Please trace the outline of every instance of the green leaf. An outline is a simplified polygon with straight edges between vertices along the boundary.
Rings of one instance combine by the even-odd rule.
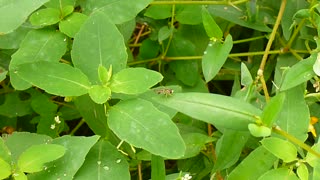
[[[249,130],[252,136],[257,137],[263,137],[270,136],[271,134],[271,128],[264,126],[255,124],[251,123],[253,124],[249,124],[248,127]]]
[[[128,94],[137,94],[142,93],[146,91],[153,86],[160,82],[163,78],[163,76],[159,73],[158,72],[143,68],[126,68],[116,74],[112,76],[110,87],[112,92]]]
[[[144,16],[149,17],[155,19],[164,19],[168,18],[172,16],[172,5],[160,5],[162,6],[156,5],[152,5],[147,8],[145,14],[144,12]]]
[[[14,132],[12,135],[8,136],[8,137],[5,141],[6,146],[8,147],[11,153],[11,155],[12,161],[16,162],[21,154],[29,148],[34,145],[37,145],[45,143],[50,143],[52,140],[49,136],[32,133],[22,132]]]
[[[136,17],[137,14],[148,6],[152,1],[153,0],[135,0],[133,4],[131,0],[112,0],[114,1],[106,0],[98,0],[100,1],[92,0],[87,0],[86,3],[86,9],[85,13],[90,14],[90,12],[95,11],[93,12],[98,11],[102,12],[106,15],[116,24],[121,24],[132,19]]]
[[[260,177],[259,178],[258,180],[265,180],[278,179],[295,180],[299,180],[299,178],[297,178],[294,172],[290,169],[283,167],[285,168],[280,168],[271,170],[267,172]]]
[[[316,75],[313,70],[313,65],[314,65],[317,58],[317,54],[314,53],[308,58],[301,61],[294,65],[288,70],[287,70],[284,78],[280,88],[281,91],[284,91],[294,87],[305,82],[309,80],[314,76]]]
[[[169,38],[169,36],[173,34],[173,30],[175,29],[171,28],[167,27],[169,26],[164,26],[160,28],[158,32],[158,41],[161,43],[168,38]]]
[[[221,68],[227,59],[228,56],[232,48],[233,44],[231,35],[228,35],[226,38],[224,43],[222,44],[218,41],[209,42],[208,46],[202,58],[202,68],[203,72],[206,82],[208,82],[212,80],[218,73]]]
[[[46,7],[51,8],[62,9],[68,6],[75,6],[75,1],[77,0],[50,0],[49,2],[45,4]]]
[[[264,32],[269,32],[273,31],[266,25],[264,21],[256,20],[258,21],[253,22],[246,20],[247,14],[246,15],[246,10],[238,10],[240,9],[230,5],[229,6],[223,5],[214,5],[208,7],[208,9],[209,13],[213,15],[221,18],[239,25],[242,26]]]
[[[107,135],[109,130],[107,126],[107,118],[105,110],[103,106],[92,101],[88,95],[84,95],[84,96],[77,97],[75,101],[75,104],[81,115],[84,119],[87,124],[94,133],[103,137]]]
[[[98,73],[100,81],[102,84],[103,85],[107,85],[107,84],[111,78],[112,74],[112,66],[109,67],[109,70],[104,67],[105,66],[99,65],[98,69]]]
[[[219,40],[223,37],[223,33],[219,26],[217,24],[214,20],[211,15],[206,8],[202,8],[202,17],[203,25],[207,34],[210,38],[218,39]]]
[[[186,146],[186,150],[184,155],[183,157],[184,159],[196,156],[197,155],[203,150],[207,147],[205,146],[208,142],[212,142],[213,140],[214,139],[206,135],[199,133],[185,133],[187,134],[182,134],[182,137],[184,141]]]
[[[255,123],[256,117],[262,114],[260,110],[250,104],[237,99],[226,96],[219,95],[215,94],[201,93],[173,93],[172,97],[165,98],[161,96],[156,97],[152,98],[159,103],[176,110],[194,118],[205,122],[213,124],[214,126],[237,130],[242,130],[247,131],[247,127],[249,123]]]
[[[74,39],[73,48],[71,52],[73,64],[88,76],[89,80],[94,84],[99,84],[100,81],[98,75],[98,68],[100,64],[106,67],[110,67],[112,64],[113,72],[116,73],[125,68],[127,60],[127,54],[126,49],[123,38],[116,26],[112,22],[109,17],[104,14],[100,12],[95,12],[97,13],[92,14],[82,26],[79,32],[75,35]]]
[[[317,155],[316,157],[313,153],[308,152],[306,157],[306,161],[310,166],[314,168],[318,167],[319,169],[320,163],[320,159]],[[317,143],[316,144],[312,146],[312,149],[319,153],[320,151],[320,146],[319,142]]]
[[[253,151],[243,160],[241,162],[229,175],[228,180],[237,180],[241,179],[246,180],[252,179],[252,180],[256,179],[268,171],[274,164],[274,163],[277,159],[273,154],[267,151],[264,147],[260,146]]]
[[[49,97],[43,94],[37,96],[33,98],[32,97],[31,105],[32,109],[37,113],[41,115],[51,114],[55,114],[58,108],[58,105],[52,102]]]
[[[179,23],[184,24],[194,25],[199,24],[202,22],[202,17],[198,15],[200,14],[202,10],[202,6],[200,5],[191,5],[193,6],[187,5],[177,5],[176,7],[177,11],[175,17],[175,18]]]
[[[63,7],[61,11],[61,19],[71,14],[74,10],[74,9],[73,5],[70,5]]]
[[[105,87],[100,85],[93,85],[89,90],[89,95],[93,101],[99,104],[103,104],[104,103],[108,100],[110,99],[111,95],[111,89],[109,87]]]
[[[28,33],[23,41],[21,42],[19,50],[12,55],[12,59],[10,63],[9,69],[10,73],[10,79],[12,84],[15,89],[22,90],[29,88],[31,85],[17,76],[14,72],[18,65],[39,61],[43,61],[58,62],[65,52],[66,52],[67,44],[65,37],[62,33],[52,30],[33,30]]]
[[[39,62],[23,64],[17,67],[14,73],[18,75],[19,77],[32,84],[42,89],[51,94],[62,96],[79,96],[87,93],[90,87],[90,83],[87,78],[80,70],[73,67],[69,65],[61,63],[55,63],[44,61],[39,61]]]
[[[21,171],[29,173],[32,173],[40,171],[44,169],[44,164],[52,161],[57,159],[61,157],[65,154],[66,149],[62,146],[61,145],[49,144],[43,144],[39,145],[34,145],[29,148],[21,154],[18,160],[18,166]]]
[[[291,143],[290,142],[279,138],[273,137],[267,137],[269,138],[264,138],[261,142],[262,146],[265,148],[277,157],[281,159],[285,162],[291,162],[297,159],[297,150],[295,146]]]
[[[7,0],[3,1],[0,1],[0,35],[9,33],[16,29],[22,24],[23,24],[30,14],[34,11],[40,7],[45,3],[49,1],[50,0],[17,0]]]
[[[0,159],[0,177],[1,179],[5,179],[11,175],[11,170],[12,172],[10,164],[1,158]]]
[[[241,154],[243,148],[247,141],[249,136],[249,132],[245,132],[230,130],[225,130],[222,137],[221,137],[217,143],[216,147],[217,159],[214,165],[214,171],[219,171],[230,167],[236,163],[238,161]]]
[[[9,93],[4,96],[5,99],[3,104],[0,105],[0,115],[2,115],[6,116],[10,118],[20,116],[24,116],[32,113],[32,110],[30,106],[30,100],[24,100],[24,101],[19,98],[20,93],[16,91],[15,92]]]
[[[253,81],[251,74],[249,70],[245,64],[243,63],[241,63],[241,85],[248,87],[248,86],[252,85]]]
[[[27,176],[24,174],[24,172],[17,170],[19,171],[15,171],[12,175],[14,179],[15,180],[28,180]]]
[[[164,158],[159,156],[153,155],[152,154],[151,165],[151,179],[154,180],[164,180],[165,178],[166,173],[165,166]]]
[[[62,20],[59,24],[59,30],[63,33],[70,37],[75,37],[75,35],[80,29],[83,24],[87,19],[88,17],[82,13],[74,12],[69,16]]]
[[[302,164],[301,163],[297,169],[297,172],[298,176],[300,179],[301,180],[308,180],[309,178],[309,174],[307,166],[303,163]]]
[[[318,53],[317,57],[313,66],[313,70],[318,77],[320,74],[320,53]]]
[[[285,93],[285,97],[283,105],[279,115],[278,116],[277,120],[275,123],[283,130],[302,141],[305,141],[308,136],[307,134],[309,125],[310,117],[309,108],[304,99],[305,87],[301,85],[291,89],[284,92]]]
[[[144,100],[138,99],[133,99],[120,102],[112,107],[109,111],[109,116],[108,123],[111,130],[121,139],[137,147],[145,149],[153,154],[173,159],[174,158],[178,158],[183,156],[185,151],[185,145],[179,133],[178,129],[175,125],[171,120],[168,115],[158,110],[149,102]]]
[[[285,97],[285,93],[280,93],[273,97],[272,97],[270,101],[268,102],[263,111],[261,118],[263,122],[263,124],[267,126],[267,127],[271,127],[275,121],[276,121],[278,116],[282,109],[284,103]]]
[[[20,27],[12,32],[8,34],[2,35],[0,35],[0,48],[3,49],[18,49],[20,45],[20,44],[25,37],[27,33],[31,30],[30,28],[21,26],[22,27]]]
[[[64,156],[57,160],[52,162],[47,163],[45,170],[41,171],[41,172],[29,174],[28,177],[29,180],[48,179],[55,179],[58,177],[62,177],[65,179],[72,179],[81,166],[85,160],[85,158],[92,146],[97,142],[100,137],[96,135],[95,136],[87,137],[64,136],[53,140],[51,144],[56,144],[64,146],[66,150]]]
[[[7,146],[6,145],[3,139],[3,138],[0,137],[0,154],[1,160],[7,162],[7,163],[11,162],[11,153]],[[1,164],[5,166],[2,162]],[[1,167],[0,170],[2,169]],[[1,172],[0,174],[1,176]]]
[[[83,180],[94,179],[121,179],[125,180],[130,179],[129,166],[126,158],[119,152],[117,148],[113,146],[110,142],[101,140],[91,148],[86,158],[84,163],[79,170],[75,176],[75,179]]]
[[[60,11],[57,9],[51,8],[47,8],[45,9],[41,9],[35,12],[31,15],[29,21],[30,19],[31,24],[37,26],[47,26],[58,23],[60,20]]]

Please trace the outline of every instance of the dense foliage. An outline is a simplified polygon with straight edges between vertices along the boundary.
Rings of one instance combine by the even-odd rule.
[[[317,120],[320,116],[319,106],[320,88],[320,41],[318,37],[320,32],[320,6],[317,0],[218,0],[214,1],[110,0],[1,0],[0,6],[0,125],[2,136],[0,140],[0,179],[156,179],[220,179],[240,180],[287,179],[320,179],[320,148],[317,134],[320,130]]]

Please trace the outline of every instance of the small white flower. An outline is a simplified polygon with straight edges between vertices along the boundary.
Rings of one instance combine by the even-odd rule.
[[[54,119],[57,124],[60,124],[61,122],[59,116],[55,116]]]
[[[55,124],[51,124],[50,128],[53,129],[55,129]]]
[[[189,174],[185,174],[182,178],[182,180],[188,180],[192,179],[192,176]]]

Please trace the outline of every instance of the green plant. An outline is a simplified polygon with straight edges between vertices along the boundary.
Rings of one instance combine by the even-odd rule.
[[[320,129],[315,120],[320,117],[318,100],[319,94],[319,32],[320,12],[319,3],[315,0],[259,0],[194,1],[110,0],[51,0],[25,1],[5,0],[0,2],[0,125],[3,134],[0,140],[0,179],[190,179],[261,179],[319,179],[320,152],[316,134]]]

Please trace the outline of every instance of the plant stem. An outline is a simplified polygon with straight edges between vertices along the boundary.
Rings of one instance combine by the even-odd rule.
[[[269,40],[266,47],[265,52],[262,59],[259,69],[257,73],[257,79],[260,79],[263,89],[266,100],[267,102],[270,99],[267,87],[265,83],[263,72],[265,67],[266,62],[268,58],[269,52],[271,48],[271,46],[275,38],[276,33],[281,21],[286,5],[287,0],[282,0],[282,1],[278,15]]]
[[[77,124],[75,128],[73,129],[72,130],[69,134],[70,135],[74,135],[74,134],[85,122],[84,118],[83,120],[82,118],[81,121]]]
[[[319,158],[320,158],[320,153],[319,153],[314,150],[309,146],[293,136],[282,130],[278,127],[273,127],[272,129],[274,132],[283,136],[290,141],[296,144],[302,148],[306,150],[310,153],[311,153]]]

